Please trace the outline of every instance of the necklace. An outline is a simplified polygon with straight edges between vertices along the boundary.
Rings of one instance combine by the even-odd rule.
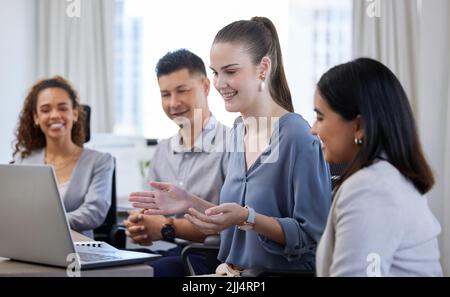
[[[60,171],[66,168],[74,162],[72,161],[77,161],[79,157],[81,149],[81,148],[78,147],[76,145],[73,150],[70,154],[70,157],[62,162],[58,163],[55,163],[54,160],[50,160],[45,154],[45,164],[51,165],[54,167],[55,171]]]

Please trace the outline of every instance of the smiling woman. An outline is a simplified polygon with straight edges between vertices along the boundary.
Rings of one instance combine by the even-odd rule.
[[[79,104],[77,100],[77,95],[70,85],[61,77],[55,77],[54,79],[41,81],[33,86],[25,100],[24,106],[20,115],[19,127],[16,134],[17,140],[15,147],[14,156],[20,152],[22,158],[30,155],[33,150],[40,149],[46,145],[45,133],[49,128],[56,129],[48,125],[42,125],[43,130],[40,129],[39,120],[39,114],[45,119],[45,114],[48,114],[52,107],[51,104],[52,98],[55,98],[59,110],[66,114],[69,109],[74,113],[68,117],[76,117],[77,119],[73,124],[69,122],[71,134],[71,139],[75,145],[82,147],[85,139],[84,130],[85,115],[83,110],[79,108]],[[40,105],[38,110],[38,101],[40,101]],[[41,100],[37,100],[40,94]],[[60,125],[62,123],[55,123]]]
[[[23,108],[19,118],[19,123],[16,135],[17,139],[15,144],[14,163],[23,164],[37,164],[53,166],[55,172],[60,194],[63,199],[71,228],[81,232],[88,236],[92,236],[92,230],[102,224],[109,209],[112,185],[113,160],[110,155],[82,148],[85,140],[84,129],[85,115],[78,100],[76,92],[64,78],[58,77],[42,80],[33,86],[25,100]]]

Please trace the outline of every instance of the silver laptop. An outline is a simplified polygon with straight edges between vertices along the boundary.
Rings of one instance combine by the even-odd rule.
[[[0,165],[0,257],[23,261],[62,267],[67,267],[74,262],[81,270],[110,266],[141,263],[156,259],[161,256],[156,254],[132,252],[119,250],[105,243],[73,242],[64,206],[60,197],[54,173],[52,167],[40,165]]]

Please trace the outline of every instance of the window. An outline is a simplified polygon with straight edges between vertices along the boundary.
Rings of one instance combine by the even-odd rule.
[[[168,52],[181,48],[186,48],[202,57],[208,70],[210,46],[217,31],[230,22],[240,19],[248,19],[256,15],[266,16],[274,22],[279,34],[287,76],[291,90],[296,111],[301,114],[311,123],[314,119],[313,106],[313,97],[314,87],[321,74],[333,65],[349,60],[351,56],[351,0],[330,1],[326,0],[245,0],[230,0],[223,2],[204,0],[185,1],[181,0],[151,1],[127,0],[116,0],[115,91],[116,98],[115,111],[116,121],[114,129],[116,134],[143,135],[148,138],[166,138],[176,133],[178,127],[168,119],[162,110],[159,89],[154,69],[159,58]],[[230,126],[238,115],[229,113],[225,110],[222,99],[213,88],[210,93],[209,104],[214,115],[223,123]]]

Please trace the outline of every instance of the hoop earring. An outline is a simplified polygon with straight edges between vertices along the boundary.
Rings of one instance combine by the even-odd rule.
[[[260,92],[264,92],[266,87],[265,84],[265,76],[263,75],[260,76],[261,81],[259,86],[259,90]]]
[[[363,144],[363,139],[359,139],[355,137],[354,140],[355,145],[360,146]]]

